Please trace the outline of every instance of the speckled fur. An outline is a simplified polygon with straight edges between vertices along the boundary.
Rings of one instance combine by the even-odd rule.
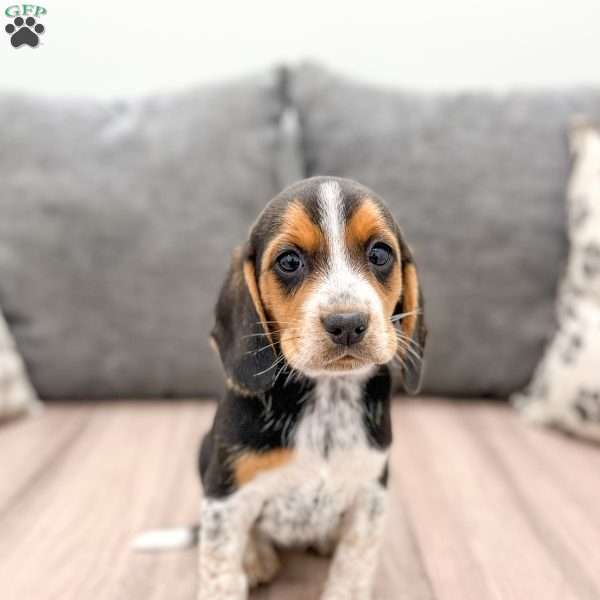
[[[295,458],[290,464],[278,470],[264,473],[225,499],[205,499],[202,515],[200,573],[201,585],[199,598],[214,600],[241,600],[245,598],[247,586],[242,549],[248,547],[250,530],[255,527],[264,544],[269,541],[278,546],[323,548],[335,543],[337,547],[324,599],[366,600],[374,568],[381,528],[385,490],[378,481],[388,454],[369,445],[360,403],[364,378],[348,376],[344,378],[320,378],[292,435]]]
[[[263,508],[258,523],[259,528],[280,545],[289,546],[306,546],[320,543],[337,534],[342,513],[350,505],[357,490],[363,482],[376,481],[385,466],[386,453],[368,446],[360,404],[362,389],[361,380],[349,379],[323,378],[317,382],[314,392],[314,398],[307,405],[294,434],[295,461],[277,474],[269,498]]]

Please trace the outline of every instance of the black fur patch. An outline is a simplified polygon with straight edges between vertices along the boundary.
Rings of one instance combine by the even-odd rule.
[[[237,456],[245,451],[264,452],[280,448],[293,448],[292,432],[304,412],[307,403],[312,401],[310,393],[315,384],[307,378],[286,382],[287,376],[285,372],[280,375],[272,388],[263,395],[241,396],[229,390],[219,404],[212,428],[202,441],[199,458],[199,468],[205,494],[214,497],[222,497],[233,493],[236,488],[233,478],[232,465]],[[391,444],[392,436],[390,410],[390,377],[388,368],[384,365],[365,385],[363,397],[363,422],[371,445],[378,449],[385,449]]]

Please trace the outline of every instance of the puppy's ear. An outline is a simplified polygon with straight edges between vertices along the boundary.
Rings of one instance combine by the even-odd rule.
[[[416,394],[420,391],[424,369],[424,353],[427,334],[424,313],[424,301],[415,263],[411,252],[398,229],[397,235],[401,253],[402,287],[401,295],[394,311],[394,315],[401,315],[396,324],[404,339],[400,344],[406,347],[402,353],[403,366],[402,373],[402,382],[404,390],[410,394]]]
[[[253,261],[249,255],[248,247],[234,251],[230,268],[220,293],[215,312],[216,320],[211,336],[216,345],[228,379],[228,386],[240,393],[253,394],[263,393],[271,387],[274,373],[270,367],[275,363],[276,355],[267,324],[258,288],[256,275]]]

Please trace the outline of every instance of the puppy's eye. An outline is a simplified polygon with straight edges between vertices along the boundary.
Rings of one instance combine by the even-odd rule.
[[[294,251],[289,250],[281,254],[277,259],[276,263],[278,268],[282,273],[287,274],[293,274],[297,272],[303,268],[304,264],[302,259],[298,253]]]
[[[368,253],[368,259],[370,263],[377,267],[383,267],[389,263],[392,258],[392,252],[391,248],[387,245],[381,242],[376,242],[370,249]]]

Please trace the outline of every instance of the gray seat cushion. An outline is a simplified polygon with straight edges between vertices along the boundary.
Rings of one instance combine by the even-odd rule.
[[[366,184],[388,201],[413,248],[423,281],[430,333],[424,391],[434,394],[469,395],[506,395],[526,383],[553,328],[555,292],[566,252],[564,194],[569,164],[565,132],[571,114],[581,112],[600,117],[600,91],[580,90],[499,95],[477,94],[425,95],[378,89],[344,79],[313,65],[304,65],[294,75],[291,94],[299,110],[307,175],[347,176]]]
[[[0,216],[0,301],[38,391],[43,397],[182,396],[212,393],[220,386],[221,370],[206,339],[213,323],[214,302],[233,247],[242,241],[259,210],[288,181],[280,178],[281,154],[280,120],[284,106],[279,72],[183,93],[115,103],[34,99],[13,95],[0,96]]]

